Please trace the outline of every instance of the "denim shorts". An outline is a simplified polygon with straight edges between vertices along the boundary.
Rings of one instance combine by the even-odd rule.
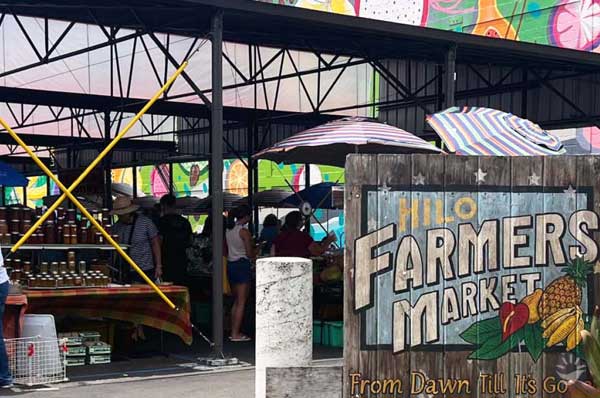
[[[251,279],[251,264],[250,260],[245,258],[240,259],[235,261],[228,261],[227,266],[227,274],[230,284],[242,284],[249,283]]]

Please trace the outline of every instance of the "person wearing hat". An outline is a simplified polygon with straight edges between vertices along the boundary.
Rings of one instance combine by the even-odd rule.
[[[157,280],[161,278],[162,274],[162,265],[161,242],[157,228],[149,218],[143,215],[137,213],[139,206],[132,203],[130,198],[123,196],[119,196],[114,200],[111,214],[118,216],[118,221],[114,224],[113,229],[114,233],[119,235],[120,243],[129,245],[128,254],[150,279]],[[131,267],[130,272],[130,278],[132,283],[139,282],[144,283],[143,279]]]

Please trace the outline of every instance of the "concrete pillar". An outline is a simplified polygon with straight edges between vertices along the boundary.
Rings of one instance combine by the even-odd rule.
[[[266,367],[298,367],[309,366],[312,360],[313,283],[312,260],[300,258],[272,257],[258,260],[256,267],[256,398],[266,398]]]

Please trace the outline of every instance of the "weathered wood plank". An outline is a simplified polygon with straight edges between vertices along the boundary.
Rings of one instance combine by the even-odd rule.
[[[353,242],[361,236],[363,189],[364,185],[375,185],[377,181],[377,158],[373,155],[353,155],[348,157],[346,165],[346,172],[345,195],[346,242],[344,254],[345,259],[344,274],[344,286],[349,287],[344,289],[344,370],[344,396],[350,397],[350,385],[347,379],[349,373],[361,371],[360,360],[361,353],[360,340],[360,317],[354,312],[354,261],[355,255]]]

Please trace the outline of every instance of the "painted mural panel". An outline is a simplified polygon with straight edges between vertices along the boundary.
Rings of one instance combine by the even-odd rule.
[[[299,0],[295,1],[257,0],[266,2],[374,19],[480,35],[549,45],[586,51],[600,51],[600,4],[595,0]]]

